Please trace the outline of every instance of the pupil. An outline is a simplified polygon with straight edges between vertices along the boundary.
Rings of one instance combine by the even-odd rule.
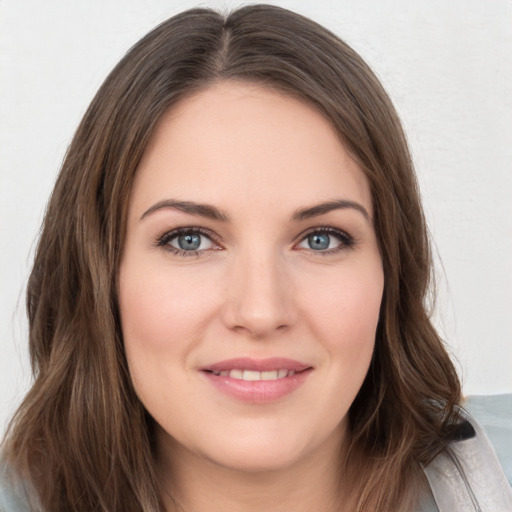
[[[181,235],[178,239],[178,243],[181,249],[186,250],[196,250],[199,248],[201,240],[200,239],[200,235],[196,234],[189,234],[185,235]]]
[[[325,234],[313,234],[308,237],[308,243],[311,249],[319,250],[323,250],[329,248],[330,239],[329,235]]]

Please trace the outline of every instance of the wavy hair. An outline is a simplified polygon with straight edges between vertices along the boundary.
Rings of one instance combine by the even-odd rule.
[[[430,322],[427,302],[432,270],[428,236],[412,162],[401,125],[392,103],[372,71],[352,48],[317,23],[285,9],[266,5],[243,7],[225,16],[209,9],[193,9],[168,19],[137,43],[111,72],[92,101],[71,142],[48,205],[27,290],[30,353],[34,382],[10,424],[4,444],[4,455],[34,489],[41,509],[54,512],[154,512],[163,509],[158,479],[154,470],[153,424],[133,390],[124,353],[117,298],[117,274],[123,243],[128,199],[138,164],[156,125],[163,114],[182,99],[218,81],[246,81],[260,84],[310,103],[332,123],[346,149],[360,165],[370,184],[374,211],[374,224],[383,264],[385,284],[374,354],[366,379],[350,410],[350,453],[357,462],[353,464],[353,486],[354,510],[409,510],[415,485],[421,480],[421,465],[428,463],[449,441],[450,426],[456,419],[456,405],[460,400],[460,383],[443,343]]]

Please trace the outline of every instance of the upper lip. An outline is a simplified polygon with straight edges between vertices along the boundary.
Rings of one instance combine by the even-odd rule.
[[[257,359],[244,357],[241,357],[212,363],[200,369],[204,371],[228,371],[236,369],[259,371],[269,371],[281,369],[298,372],[311,368],[311,365],[303,363],[299,361],[287,358],[277,357],[261,359]]]

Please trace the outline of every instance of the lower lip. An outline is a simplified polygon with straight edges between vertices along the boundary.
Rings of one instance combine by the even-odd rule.
[[[241,401],[251,403],[267,403],[276,401],[290,394],[302,385],[311,372],[311,369],[308,369],[284,378],[273,380],[245,381],[224,376],[216,375],[210,372],[203,372],[208,381],[219,391],[229,396]]]

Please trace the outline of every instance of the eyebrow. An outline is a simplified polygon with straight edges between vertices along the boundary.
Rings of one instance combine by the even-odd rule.
[[[189,201],[181,201],[170,199],[166,199],[158,202],[145,211],[140,217],[140,221],[152,214],[163,209],[175,209],[185,213],[223,222],[229,222],[230,218],[228,214],[217,208],[208,204]],[[351,200],[341,199],[337,199],[322,203],[309,207],[300,208],[294,212],[291,218],[291,222],[297,222],[323,215],[337,209],[353,209],[361,213],[367,221],[371,222],[370,216],[367,210],[360,204]]]
[[[141,220],[155,212],[164,209],[174,209],[193,215],[199,216],[210,219],[224,222],[228,222],[230,219],[228,215],[217,208],[211,205],[193,202],[191,201],[179,201],[170,199],[166,199],[156,203],[143,213],[139,220]]]
[[[292,221],[296,222],[308,219],[325,214],[331,211],[339,209],[354,209],[362,214],[368,222],[372,222],[370,215],[364,206],[354,201],[343,199],[336,199],[319,204],[311,207],[301,208],[295,211],[292,217]]]

